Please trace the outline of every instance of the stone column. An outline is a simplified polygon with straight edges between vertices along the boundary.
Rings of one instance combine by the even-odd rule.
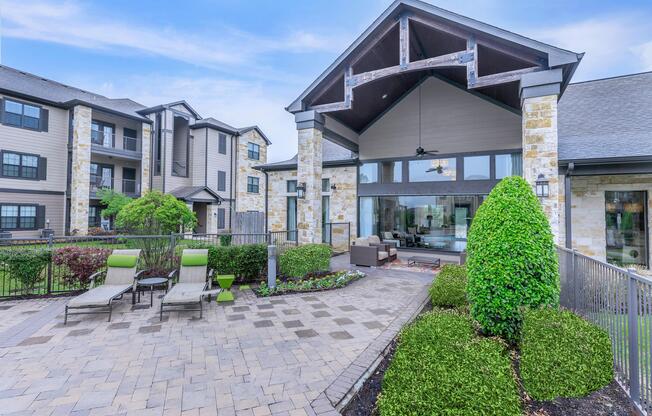
[[[141,173],[140,177],[141,189],[141,195],[150,190],[151,154],[151,124],[147,123],[142,123],[141,136],[141,151],[142,155],[141,162]]]
[[[315,111],[306,111],[295,115],[298,132],[298,161],[297,178],[298,184],[305,184],[305,198],[297,200],[297,217],[298,239],[299,244],[322,243],[322,193],[321,189],[322,171],[322,136],[324,117]]]
[[[561,183],[558,168],[558,130],[557,126],[558,98],[560,92],[561,70],[551,70],[525,75],[521,82],[522,120],[523,174],[527,182],[531,184],[534,190],[535,183],[540,176],[549,183],[549,196],[540,198],[541,205],[549,221],[556,244],[563,244],[561,232],[564,227],[562,223],[563,199],[564,195],[560,190]]]
[[[89,107],[81,106],[75,106],[73,109],[73,126],[71,179],[70,192],[70,230],[71,234],[84,235],[88,234],[88,219],[90,184],[91,135],[91,126],[92,112]]]
[[[218,231],[218,210],[219,206],[216,204],[208,204],[206,208],[206,234],[216,234]]]

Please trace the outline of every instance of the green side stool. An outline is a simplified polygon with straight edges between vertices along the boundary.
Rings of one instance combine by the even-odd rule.
[[[219,285],[222,290],[218,295],[216,301],[221,302],[234,301],[234,296],[230,289],[235,279],[235,275],[217,275],[216,279]]]
[[[250,286],[251,285],[240,285],[239,288],[240,291],[249,290],[251,289]]]

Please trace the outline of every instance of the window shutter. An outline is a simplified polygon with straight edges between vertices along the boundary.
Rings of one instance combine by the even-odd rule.
[[[37,205],[36,210],[36,227],[37,229],[41,229],[45,228],[45,217],[46,207],[42,205]]]
[[[48,131],[49,117],[49,110],[42,108],[41,107],[40,116],[40,131],[46,132]]]
[[[47,158],[39,157],[38,162],[37,176],[38,180],[46,180],[47,178]]]

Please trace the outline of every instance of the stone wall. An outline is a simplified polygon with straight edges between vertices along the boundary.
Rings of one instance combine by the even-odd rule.
[[[297,218],[298,240],[300,244],[313,243],[322,243],[321,185],[322,173],[322,144],[323,138],[322,131],[316,128],[298,129],[298,168],[297,175],[299,183],[305,184],[305,198],[298,200],[298,213]]]
[[[652,228],[652,217],[649,213],[652,209],[652,175],[621,175],[572,177],[571,217],[573,248],[586,255],[605,261],[606,257],[605,191],[647,191],[648,195],[647,205],[648,213],[648,234]],[[652,257],[652,250],[648,247],[650,259]]]
[[[562,206],[560,202],[560,184],[558,172],[558,143],[557,120],[557,96],[552,94],[547,96],[524,99],[522,107],[523,174],[526,181],[534,187],[537,178],[541,175],[549,182],[549,197],[541,199],[542,207],[549,221],[555,240],[558,244],[562,243],[560,236],[560,213]]]
[[[70,232],[79,235],[86,235],[88,231],[88,220],[90,180],[91,140],[91,126],[92,112],[89,107],[81,106],[75,106],[73,112],[73,131],[71,175],[70,198],[71,202],[70,209]]]
[[[141,194],[150,190],[150,179],[151,157],[151,125],[148,123],[142,123],[141,136],[141,151],[142,155],[141,164],[141,173],[140,177],[141,181]]]
[[[321,192],[322,196],[326,195],[330,196],[330,214],[329,223],[350,223],[350,239],[354,239],[357,234],[357,205],[356,182],[356,166],[350,166],[333,168],[323,168],[322,177],[330,179],[330,184],[335,185],[336,189],[329,192]],[[269,183],[270,189],[268,218],[270,231],[282,231],[287,229],[287,197],[296,195],[296,193],[287,193],[287,180],[297,180],[297,170],[290,171],[275,171],[269,172]],[[333,241],[336,250],[341,250],[350,243],[345,235],[347,226],[334,226],[333,231]]]
[[[267,163],[267,146],[265,141],[255,129],[249,131],[241,136],[237,140],[237,175],[235,191],[236,207],[236,212],[256,211],[265,212],[265,176],[263,172],[253,169],[256,166]],[[248,158],[247,145],[250,142],[260,145],[260,156],[259,160],[253,160]],[[259,178],[259,193],[251,193],[247,192],[247,176],[251,176]]]

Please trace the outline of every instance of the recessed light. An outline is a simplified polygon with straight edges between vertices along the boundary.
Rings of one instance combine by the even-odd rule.
[[[381,97],[383,100],[387,98],[388,97],[388,93],[387,95],[386,93],[381,96]]]

